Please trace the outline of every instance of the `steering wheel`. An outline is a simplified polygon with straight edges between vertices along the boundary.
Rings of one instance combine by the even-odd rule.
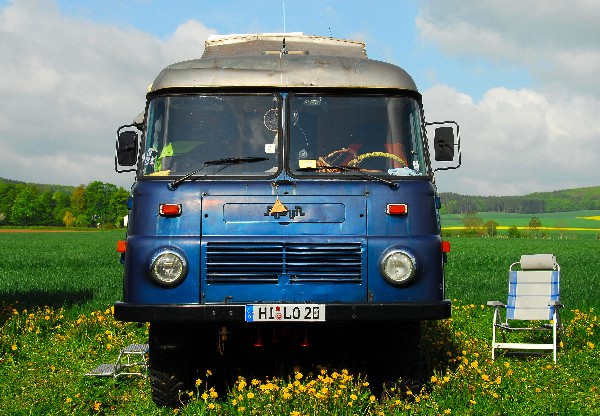
[[[342,154],[346,153],[351,155],[355,160],[358,156],[354,150],[350,148],[342,148],[332,152],[324,157],[319,157],[317,163],[318,166],[328,166],[335,165],[335,160]],[[335,159],[330,161],[329,159],[337,155],[339,155]]]
[[[400,157],[394,154],[386,152],[370,152],[357,156],[355,154],[355,158],[348,163],[348,166],[358,166],[363,159],[374,157],[382,157],[389,158],[401,163],[401,167],[407,167],[406,162]]]

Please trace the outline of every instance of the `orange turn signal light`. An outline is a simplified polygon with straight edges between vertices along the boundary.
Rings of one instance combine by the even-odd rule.
[[[176,216],[181,215],[182,211],[182,207],[181,204],[161,204],[159,207],[159,214],[162,216]]]
[[[121,253],[125,253],[126,251],[127,242],[124,240],[118,240],[117,243],[117,252]]]
[[[386,209],[386,214],[391,215],[406,215],[408,212],[408,208],[407,204],[399,203],[396,203],[392,204],[387,204]]]
[[[444,253],[446,253],[450,252],[450,242],[448,241],[442,241],[441,246],[443,254]]]

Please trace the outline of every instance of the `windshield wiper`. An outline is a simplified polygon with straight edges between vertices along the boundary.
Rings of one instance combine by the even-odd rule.
[[[226,158],[210,161],[204,162],[204,165],[232,165],[265,161],[270,159],[266,157],[240,157],[238,158]]]
[[[259,162],[269,160],[269,158],[263,157],[242,157],[238,158],[226,158],[209,161],[205,162],[201,168],[197,169],[170,183],[167,187],[171,190],[175,190],[182,183],[193,176],[197,175],[199,173],[207,166],[222,165],[222,168],[213,173],[217,173],[226,168],[227,166],[239,164]]]
[[[329,169],[336,169],[342,172],[348,172],[355,176],[356,176],[373,180],[386,184],[393,189],[398,188],[398,184],[383,178],[364,172],[361,168],[357,167],[339,166],[331,165],[333,166],[325,166],[298,168],[297,171],[304,172],[315,172],[324,170]]]

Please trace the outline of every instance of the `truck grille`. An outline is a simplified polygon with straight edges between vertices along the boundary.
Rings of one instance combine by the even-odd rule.
[[[361,283],[362,277],[362,271],[363,249],[361,243],[328,244],[304,243],[208,243],[206,254],[206,274],[208,283],[278,283],[280,278],[289,279],[290,283],[306,282]]]

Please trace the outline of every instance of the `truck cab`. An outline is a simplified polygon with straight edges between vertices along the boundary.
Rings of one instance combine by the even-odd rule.
[[[130,197],[127,238],[120,244],[124,269],[124,299],[114,305],[116,320],[149,323],[149,366],[154,401],[163,405],[176,405],[179,392],[191,387],[197,376],[207,369],[231,372],[243,361],[266,362],[277,356],[343,361],[343,357],[358,356],[356,362],[368,361],[375,381],[395,380],[404,373],[401,355],[418,362],[420,321],[449,318],[452,304],[444,294],[444,265],[449,246],[442,241],[437,193],[421,97],[412,78],[399,66],[368,59],[362,42],[289,33],[209,37],[202,58],[173,64],[162,70],[148,89],[144,116],[119,129],[116,150],[116,171],[137,171]],[[460,151],[457,123],[445,122],[437,126],[433,146],[437,160],[449,164]]]

